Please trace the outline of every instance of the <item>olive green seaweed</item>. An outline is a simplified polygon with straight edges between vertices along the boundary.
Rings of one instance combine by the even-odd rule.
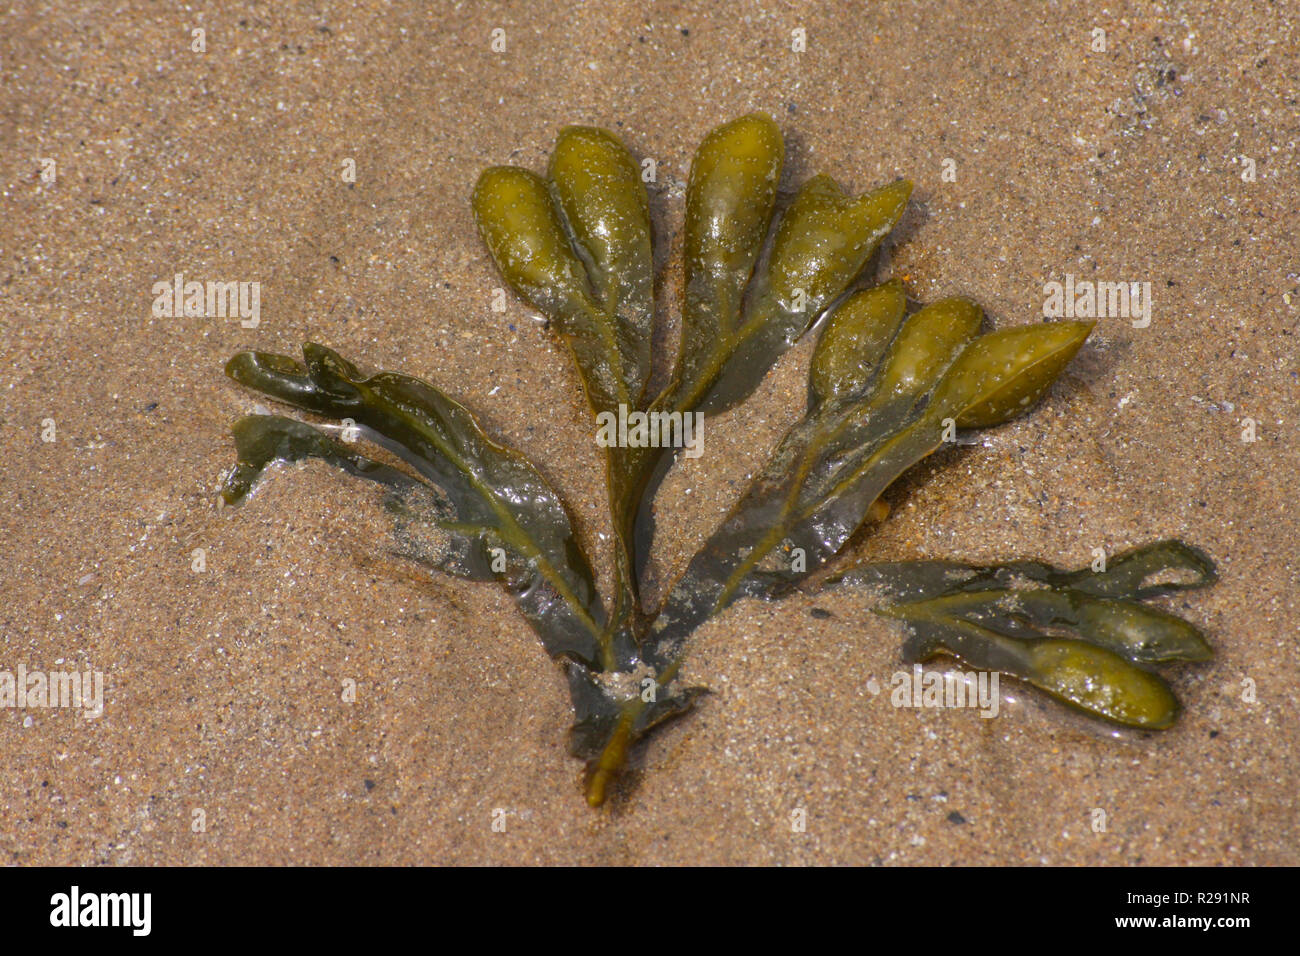
[[[562,502],[530,462],[518,453],[490,441],[467,410],[425,382],[388,372],[365,378],[349,363],[323,345],[304,346],[305,365],[283,356],[254,352],[239,353],[227,365],[227,374],[240,383],[300,409],[340,420],[348,419],[412,465],[450,504],[451,514],[429,516],[437,528],[459,539],[455,565],[444,562],[440,569],[479,578],[496,563],[498,577],[517,600],[550,653],[611,670],[630,661],[632,652],[606,639],[605,614],[589,564],[579,546]],[[227,489],[227,499],[240,497],[252,471],[266,466],[269,447],[296,437],[297,448],[286,448],[279,457],[319,457],[366,477],[389,476],[337,443],[308,445],[297,432],[287,432],[283,419],[272,419],[259,432],[254,425],[235,430],[241,460]]]
[[[780,192],[785,146],[770,117],[756,112],[710,131],[695,154],[686,193],[681,345],[662,389],[652,391],[655,290],[650,209],[638,162],[615,135],[592,127],[567,127],[559,134],[545,177],[518,167],[489,167],[476,183],[472,203],[481,238],[510,289],[543,314],[570,351],[593,416],[634,412],[717,413],[744,402],[787,348],[816,328],[805,413],[780,440],[768,461],[655,608],[645,607],[639,587],[655,529],[648,505],[673,460],[670,449],[609,446],[606,459],[615,583],[607,606],[565,505],[531,461],[489,437],[468,410],[427,382],[394,373],[365,374],[326,346],[307,343],[302,360],[261,352],[240,352],[226,365],[229,377],[257,392],[344,426],[337,433],[278,415],[251,415],[233,425],[239,460],[226,479],[224,498],[238,504],[274,463],[317,459],[382,488],[399,554],[439,573],[501,582],[567,676],[575,713],[569,749],[586,763],[586,801],[603,804],[636,743],[655,726],[688,710],[703,690],[681,679],[693,631],[741,597],[772,601],[794,589],[853,588],[876,597],[875,612],[907,628],[904,657],[917,662],[941,654],[1016,676],[1093,717],[1149,731],[1172,725],[1180,705],[1154,665],[1209,660],[1212,650],[1195,626],[1145,601],[1215,581],[1209,557],[1181,542],[1163,541],[1117,556],[1104,568],[1067,572],[1033,560],[978,567],[942,561],[868,563],[833,572],[833,561],[880,515],[882,493],[906,470],[968,429],[995,427],[1026,413],[1043,397],[1087,339],[1092,322],[1039,323],[982,332],[982,309],[960,296],[913,308],[898,280],[871,285],[869,263],[905,210],[912,184],[901,180],[854,198],[826,176],[815,176],[787,198]],[[358,442],[379,446],[406,467],[361,455]]]
[[[1172,725],[1179,708],[1165,681],[1150,669],[1150,664],[1210,660],[1213,651],[1197,629],[1182,619],[1142,603],[1153,596],[1212,584],[1216,577],[1209,557],[1178,541],[1162,541],[1118,555],[1104,568],[1065,572],[1033,561],[991,566],[971,566],[947,562],[870,563],[829,577],[828,586],[872,588],[883,595],[874,612],[903,622],[912,633],[903,650],[907,662],[921,662],[944,652],[972,666],[1005,672],[1021,678],[1086,713],[1124,726],[1160,730]]]

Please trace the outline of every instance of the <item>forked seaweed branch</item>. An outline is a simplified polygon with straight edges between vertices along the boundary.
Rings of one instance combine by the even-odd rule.
[[[1104,569],[1067,572],[1028,560],[983,568],[930,560],[833,568],[845,545],[876,516],[880,496],[902,473],[962,430],[995,427],[1029,411],[1069,363],[1093,328],[1087,321],[1034,324],[981,333],[983,313],[971,300],[954,297],[913,309],[898,280],[863,288],[868,264],[905,210],[912,184],[902,180],[853,198],[826,176],[813,177],[777,213],[784,145],[771,118],[754,113],[711,130],[695,154],[687,189],[680,350],[666,386],[650,394],[655,287],[649,206],[638,163],[614,134],[574,126],[561,131],[545,177],[517,167],[490,167],[479,178],[472,204],[482,239],[512,291],[543,314],[571,352],[593,415],[719,413],[746,401],[782,353],[815,327],[806,411],[656,608],[645,607],[640,588],[654,531],[648,505],[672,459],[672,450],[649,442],[606,443],[608,501],[613,533],[614,592],[603,597],[564,503],[528,458],[489,437],[467,409],[427,382],[387,371],[368,376],[324,345],[306,344],[302,360],[261,352],[239,353],[226,366],[231,378],[277,401],[347,425],[406,464],[409,471],[369,458],[313,425],[281,416],[252,415],[234,424],[239,459],[223,490],[227,502],[241,501],[270,463],[317,458],[383,487],[402,553],[441,573],[502,584],[567,675],[575,714],[570,750],[586,762],[586,797],[594,807],[604,802],[634,743],[658,724],[689,709],[701,690],[681,674],[694,630],[741,597],[772,601],[796,588],[859,588],[875,597],[874,610],[906,626],[905,658],[918,661],[940,654],[1018,677],[1090,715],[1132,728],[1163,729],[1174,723],[1179,703],[1153,664],[1206,660],[1213,652],[1194,626],[1145,602],[1152,597],[1213,582],[1214,567],[1204,554],[1177,541],[1159,542],[1118,557]]]

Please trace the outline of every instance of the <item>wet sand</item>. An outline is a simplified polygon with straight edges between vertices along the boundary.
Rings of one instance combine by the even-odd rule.
[[[1298,864],[1296,467],[1300,77],[1296,27],[1281,7],[1059,3],[1038,23],[1018,4],[836,4],[336,5],[200,6],[183,15],[145,5],[109,16],[99,3],[21,4],[0,15],[0,458],[0,670],[96,669],[106,675],[102,717],[37,707],[0,712],[0,852],[15,864],[726,863]],[[562,676],[497,587],[430,577],[390,556],[388,524],[372,492],[315,464],[277,472],[241,510],[218,507],[217,485],[234,456],[228,425],[258,402],[221,375],[226,358],[245,347],[294,354],[304,339],[326,343],[363,365],[425,376],[474,409],[494,432],[532,457],[567,500],[608,582],[601,462],[576,376],[553,338],[513,296],[504,315],[490,306],[500,282],[476,234],[467,201],[479,169],[505,161],[540,170],[561,125],[608,126],[660,170],[651,198],[663,275],[661,364],[673,350],[684,183],[693,149],[712,125],[757,108],[771,112],[787,135],[786,189],[822,171],[856,193],[904,174],[917,182],[912,205],[878,267],[923,301],[960,293],[981,302],[993,327],[1041,320],[1045,282],[1087,278],[1152,284],[1151,325],[1108,317],[1036,413],[923,464],[886,495],[894,512],[859,554],[991,561],[1031,555],[1070,568],[1158,537],[1181,536],[1215,557],[1222,582],[1167,605],[1207,631],[1218,659],[1169,672],[1186,712],[1165,734],[1114,734],[1007,679],[999,715],[895,708],[872,690],[898,672],[900,635],[847,593],[735,606],[698,633],[688,676],[714,693],[638,751],[630,785],[603,811],[588,809],[564,741],[570,713]],[[657,581],[671,581],[802,406],[808,344],[788,353],[750,404],[707,425],[704,457],[675,468],[658,497]],[[154,316],[152,287],[174,277],[261,283],[260,321]]]

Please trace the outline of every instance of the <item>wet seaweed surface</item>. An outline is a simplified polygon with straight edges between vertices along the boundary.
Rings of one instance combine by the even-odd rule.
[[[575,714],[569,749],[586,763],[586,799],[594,806],[604,803],[634,744],[705,692],[684,674],[692,632],[738,599],[776,600],[796,589],[848,588],[908,630],[902,654],[911,662],[946,653],[974,667],[1013,675],[1101,721],[1148,730],[1168,728],[1180,705],[1154,665],[1209,659],[1211,646],[1192,624],[1144,603],[1150,597],[1214,582],[1214,566],[1202,552],[1178,541],[1161,541],[1072,573],[1030,560],[976,567],[936,560],[835,567],[846,546],[880,516],[879,497],[904,471],[969,430],[994,427],[1029,412],[1084,344],[1093,323],[1069,320],[981,332],[983,311],[964,297],[916,306],[898,280],[868,285],[869,264],[905,209],[912,185],[903,180],[853,198],[824,175],[807,180],[777,214],[785,144],[768,116],[754,113],[713,129],[696,152],[687,189],[681,348],[666,387],[651,394],[654,278],[649,206],[639,164],[613,133],[584,126],[561,131],[545,177],[518,167],[492,167],[481,175],[472,201],[480,234],[510,289],[545,315],[571,353],[605,446],[615,577],[612,593],[602,596],[565,504],[529,459],[489,437],[470,411],[427,382],[388,371],[369,376],[329,348],[309,342],[301,360],[263,352],[241,352],[226,365],[230,377],[267,397],[342,425],[336,433],[281,415],[252,415],[234,425],[239,460],[223,488],[227,502],[241,501],[271,463],[316,458],[384,487],[400,553],[440,573],[501,583],[567,676]],[[816,336],[805,412],[655,609],[645,606],[641,586],[655,530],[648,506],[693,421],[734,408],[753,393],[777,359],[810,330]],[[364,441],[390,452],[404,467],[382,463],[357,451]]]

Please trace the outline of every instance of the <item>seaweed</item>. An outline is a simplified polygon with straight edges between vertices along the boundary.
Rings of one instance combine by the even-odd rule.
[[[1149,597],[1210,585],[1217,577],[1211,560],[1199,550],[1171,539],[1122,553],[1104,568],[1064,572],[1038,562],[1018,562],[992,566],[973,566],[941,561],[866,564],[830,577],[830,585],[873,588],[884,595],[874,612],[906,623],[911,635],[902,648],[905,662],[920,663],[944,652],[972,666],[1014,675],[1085,713],[1123,726],[1163,730],[1174,723],[1180,706],[1166,682],[1148,665],[1181,661],[1206,661],[1214,652],[1199,631],[1183,619],[1141,603]],[[1161,578],[1172,573],[1182,573],[1181,579]]]
[[[296,409],[345,423],[353,441],[292,418],[253,414],[234,424],[238,460],[222,491],[232,505],[244,499],[271,463],[314,458],[382,487],[401,554],[443,574],[500,582],[566,673],[575,713],[569,750],[586,763],[586,799],[603,804],[632,747],[656,725],[685,712],[705,689],[687,684],[682,673],[693,631],[739,599],[776,600],[796,589],[853,588],[876,596],[874,611],[907,628],[904,657],[917,662],[941,654],[1014,675],[1102,721],[1149,730],[1168,728],[1178,713],[1178,701],[1153,664],[1209,659],[1211,647],[1192,624],[1143,602],[1153,597],[1214,582],[1214,566],[1204,554],[1180,542],[1159,542],[1115,558],[1108,567],[1066,572],[1033,560],[974,567],[942,561],[879,562],[835,570],[836,557],[878,516],[881,495],[904,471],[966,430],[998,426],[1031,410],[1083,345],[1093,323],[1060,321],[981,332],[983,311],[967,298],[949,298],[913,309],[900,281],[868,285],[869,263],[906,208],[912,185],[903,179],[853,198],[825,175],[808,180],[785,204],[779,195],[784,149],[780,131],[766,114],[751,114],[711,130],[694,156],[686,197],[681,346],[665,385],[652,394],[655,289],[649,204],[638,164],[618,138],[605,130],[571,126],[560,133],[545,177],[517,167],[490,167],[479,177],[472,204],[481,238],[512,291],[544,314],[570,351],[595,421],[680,429],[672,441],[605,441],[615,584],[606,603],[564,502],[527,457],[490,438],[468,410],[427,382],[387,371],[368,376],[322,344],[305,344],[303,360],[261,352],[238,353],[225,368],[235,381]],[[746,400],[787,348],[816,329],[805,412],[655,609],[645,606],[640,585],[654,532],[649,505],[681,442],[683,416],[717,414]],[[394,455],[406,470],[358,453],[358,437]]]

